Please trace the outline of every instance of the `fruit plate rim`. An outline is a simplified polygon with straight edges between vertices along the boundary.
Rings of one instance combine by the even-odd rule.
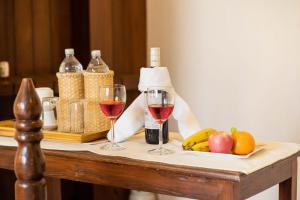
[[[253,151],[250,153],[245,155],[229,154],[220,153],[204,152],[199,151],[183,150],[183,154],[201,155],[206,156],[217,157],[226,158],[224,157],[230,158],[245,159],[249,158],[255,154],[265,149],[266,147],[266,145],[264,144],[257,144],[255,147],[254,151]]]

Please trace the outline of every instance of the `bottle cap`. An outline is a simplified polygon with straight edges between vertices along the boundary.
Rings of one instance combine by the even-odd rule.
[[[74,49],[72,48],[67,48],[69,49],[65,49],[65,55],[74,55]]]
[[[99,50],[92,50],[91,52],[91,56],[94,58],[95,57],[101,57],[101,51]]]
[[[160,65],[160,48],[158,47],[154,47],[150,48],[150,66],[155,67],[161,66]]]

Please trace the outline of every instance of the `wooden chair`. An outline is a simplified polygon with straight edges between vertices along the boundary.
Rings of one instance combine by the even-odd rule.
[[[15,138],[18,142],[18,146],[15,158],[14,168],[17,179],[15,186],[15,200],[46,200],[46,182],[44,178],[45,164],[45,159],[40,147],[40,142],[43,137],[41,130],[42,126],[42,122],[40,119],[42,109],[40,101],[35,91],[32,79],[26,78],[22,80],[20,88],[14,103],[14,113],[16,120],[16,131]]]

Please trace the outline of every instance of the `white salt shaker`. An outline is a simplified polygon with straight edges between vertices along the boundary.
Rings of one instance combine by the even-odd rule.
[[[54,93],[52,89],[47,87],[39,87],[41,88],[36,88],[36,91],[40,99],[43,111],[42,112],[41,119],[43,122],[43,129],[46,130],[55,130],[57,127],[56,113],[55,112],[56,108],[56,104],[58,100],[58,98],[56,97],[54,97]]]
[[[46,130],[55,130],[57,129],[57,125],[56,108],[56,104],[58,100],[58,97],[44,97],[42,100],[42,104],[43,112],[42,111],[43,129]]]

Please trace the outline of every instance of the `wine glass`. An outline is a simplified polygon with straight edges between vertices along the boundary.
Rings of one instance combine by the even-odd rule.
[[[174,96],[173,89],[170,87],[151,87],[147,89],[147,103],[149,111],[154,119],[159,125],[159,147],[155,149],[149,150],[148,153],[158,155],[162,155],[175,153],[171,150],[167,149],[163,147],[163,141],[162,130],[163,124],[168,118],[171,114],[173,110],[174,106],[174,101],[175,97]]]
[[[118,84],[113,84],[115,85],[107,86],[101,86],[100,89],[100,107],[103,113],[106,117],[110,119],[111,123],[112,132],[110,133],[112,134],[111,141],[100,147],[102,150],[106,150],[117,151],[125,149],[124,147],[117,143],[115,141],[114,124],[116,119],[119,117],[123,110],[126,102],[126,90],[124,85]]]

